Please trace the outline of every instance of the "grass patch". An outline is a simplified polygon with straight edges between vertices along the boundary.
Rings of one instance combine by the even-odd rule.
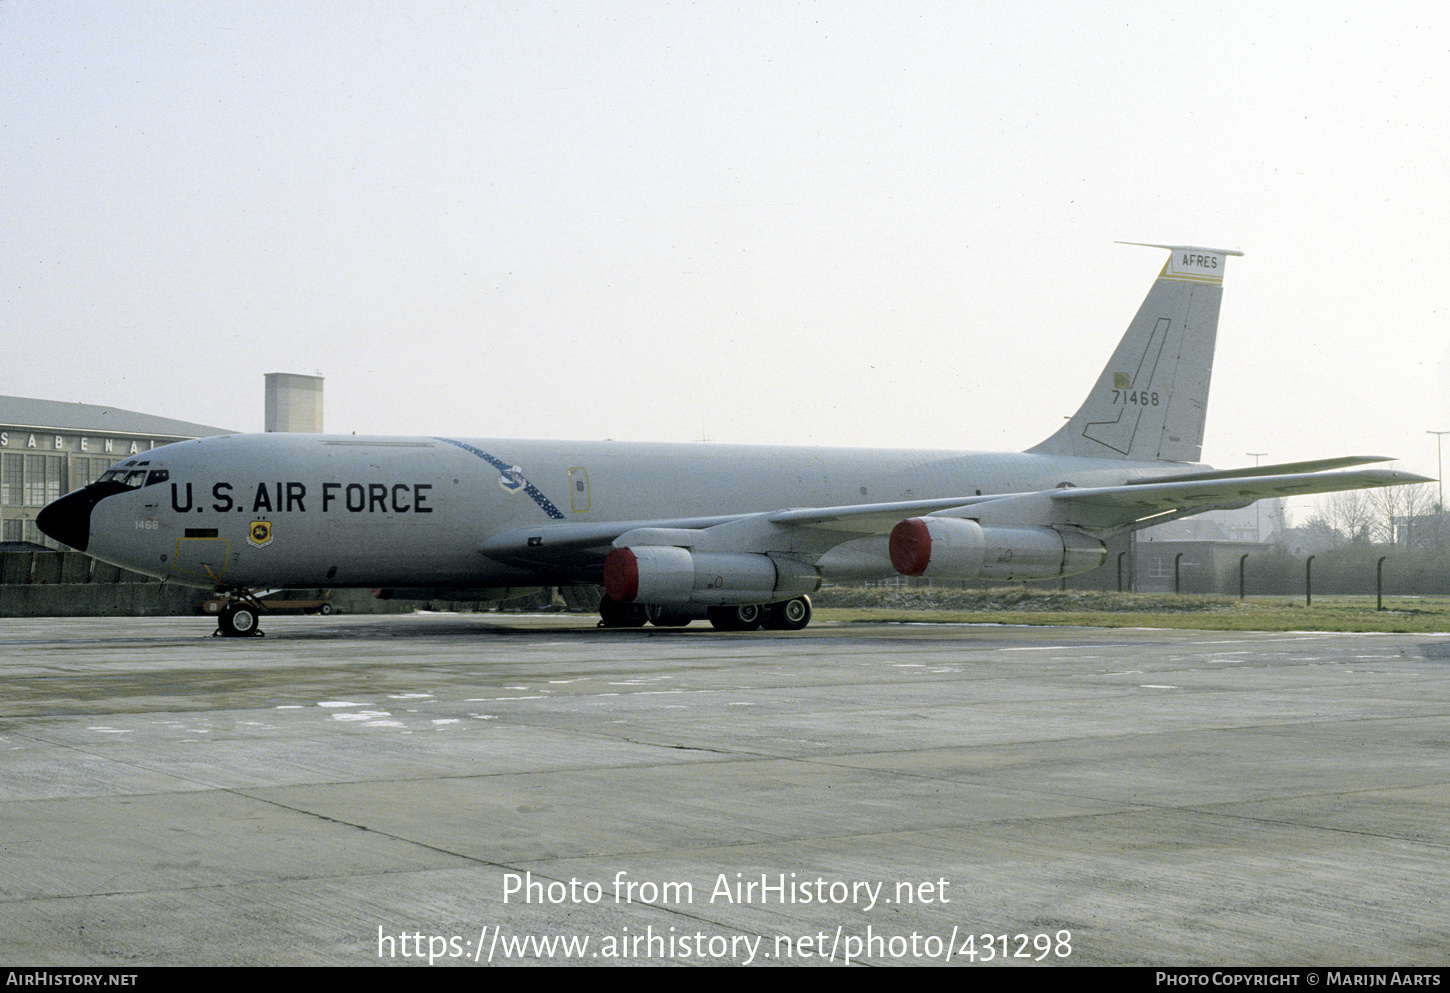
[[[1278,596],[1239,598],[1158,593],[1135,594],[1094,591],[1055,591],[1006,587],[980,590],[885,588],[829,588],[812,596],[818,618],[853,623],[964,623],[1120,627],[1156,627],[1186,629],[1258,631],[1315,630],[1357,632],[1414,633],[1450,632],[1450,597],[1386,598],[1384,611],[1377,610],[1374,596],[1320,596],[1309,607],[1300,599]]]

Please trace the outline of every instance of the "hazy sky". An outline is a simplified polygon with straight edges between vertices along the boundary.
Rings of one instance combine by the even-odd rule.
[[[336,431],[1020,450],[1050,434],[1084,397],[1163,262],[1162,251],[1113,244],[1116,239],[1244,249],[1229,261],[1204,459],[1225,466],[1356,453],[1399,455],[1404,467],[1435,475],[1435,429],[1450,429],[1447,274],[1450,270],[1450,13],[1431,3],[696,2],[167,2],[2,0],[0,14],[0,303],[8,359],[0,393],[100,403],[244,430],[262,429],[264,372],[325,374],[327,429]]]

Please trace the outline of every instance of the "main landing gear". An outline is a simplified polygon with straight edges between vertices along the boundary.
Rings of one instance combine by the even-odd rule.
[[[786,601],[762,605],[746,605],[730,607],[713,607],[708,610],[708,619],[717,630],[746,631],[759,629],[789,631],[803,630],[811,622],[812,608],[809,598],[803,595]]]
[[[812,617],[812,606],[808,597],[803,595],[787,601],[766,605],[763,611],[762,626],[769,630],[799,631],[808,626]]]
[[[265,608],[249,590],[234,590],[229,592],[229,599],[218,615],[218,627],[213,636],[232,637],[262,637],[263,633],[259,626],[259,618]]]
[[[775,630],[800,631],[810,624],[812,609],[809,597],[802,596],[778,603],[711,607],[703,612],[716,630],[731,631]],[[650,623],[659,627],[681,627],[701,616],[699,609],[675,608],[619,602],[605,596],[600,601],[601,628],[638,628]]]
[[[606,595],[600,599],[599,613],[601,617],[600,626],[607,628],[634,628],[643,627],[648,620],[647,606],[642,604],[622,603]]]

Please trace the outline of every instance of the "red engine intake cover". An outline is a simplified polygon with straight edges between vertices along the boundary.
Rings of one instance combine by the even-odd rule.
[[[639,584],[639,575],[637,559],[632,550],[626,547],[613,549],[607,554],[603,567],[604,588],[607,595],[616,602],[625,603],[632,602],[638,594]]]
[[[902,520],[893,528],[889,538],[889,552],[892,565],[898,573],[908,576],[921,576],[930,564],[932,541],[926,522],[918,518]]]

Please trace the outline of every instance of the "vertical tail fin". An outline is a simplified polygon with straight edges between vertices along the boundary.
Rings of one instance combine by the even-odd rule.
[[[1028,451],[1032,452],[1142,461],[1196,462],[1200,457],[1208,393],[1220,307],[1225,257],[1243,255],[1239,251],[1182,246],[1146,245],[1169,250],[1171,254],[1095,386],[1075,415],[1053,435]]]

